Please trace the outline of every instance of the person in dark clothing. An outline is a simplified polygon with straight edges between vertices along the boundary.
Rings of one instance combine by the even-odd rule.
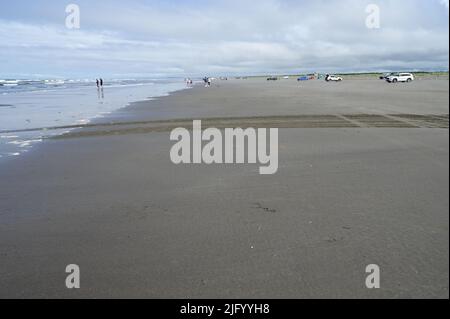
[[[104,82],[102,78],[100,80],[100,86],[103,87]]]
[[[97,78],[96,81],[97,88],[99,88],[100,84],[99,80]]]

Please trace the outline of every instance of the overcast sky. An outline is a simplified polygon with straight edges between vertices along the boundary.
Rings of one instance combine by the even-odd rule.
[[[25,77],[33,75],[39,77],[93,77],[101,75],[108,77],[151,76],[179,76],[295,73],[317,71],[322,72],[412,70],[449,70],[448,0],[247,0],[183,0],[162,1],[139,0],[82,0],[78,1],[44,0],[34,1],[24,0],[0,1],[0,77]],[[78,4],[81,11],[81,28],[74,31],[65,27],[66,7],[70,3]],[[366,6],[372,2],[380,7],[380,29],[366,28]]]

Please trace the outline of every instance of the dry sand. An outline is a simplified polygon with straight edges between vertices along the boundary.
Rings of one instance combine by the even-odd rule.
[[[60,139],[49,140],[26,156],[0,166],[0,297],[127,298],[370,298],[448,298],[449,266],[449,181],[448,80],[423,80],[408,84],[389,85],[381,81],[357,80],[340,83],[309,82],[299,84],[291,80],[268,83],[262,80],[218,82],[210,89],[198,87],[149,102],[137,103],[103,120],[107,125],[93,125]],[[280,170],[275,176],[260,176],[255,165],[174,166],[170,160],[169,119],[198,119],[219,118],[210,122],[232,124],[274,124],[283,119],[286,123],[280,131]],[[327,122],[316,128],[292,125],[295,121],[311,118],[305,115],[317,115],[354,124],[336,128]],[[381,290],[368,290],[365,286],[365,266],[376,263],[381,267]],[[77,263],[81,268],[81,290],[65,289],[65,266]],[[384,125],[366,124],[361,114],[380,116]],[[151,128],[157,120],[164,121],[160,131]],[[137,121],[141,123],[111,125]],[[411,115],[427,115],[418,119]]]

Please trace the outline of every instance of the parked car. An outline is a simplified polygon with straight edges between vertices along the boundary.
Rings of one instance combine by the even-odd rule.
[[[339,82],[343,81],[343,78],[335,75],[327,75],[325,79],[328,83],[330,81]]]
[[[299,81],[308,81],[310,78],[307,76],[301,76],[296,80]]]
[[[386,79],[386,81],[390,83],[405,82],[409,82],[407,83],[414,81],[414,75],[410,73],[398,73],[390,75]]]
[[[271,77],[267,78],[267,81],[276,81],[279,79],[276,77]]]

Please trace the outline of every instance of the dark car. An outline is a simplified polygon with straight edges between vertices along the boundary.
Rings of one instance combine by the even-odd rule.
[[[267,78],[267,81],[276,81],[279,79],[276,77],[271,77]]]
[[[380,76],[380,80],[387,80],[388,77],[394,75],[394,73],[385,73],[387,74],[382,74],[384,75]]]

